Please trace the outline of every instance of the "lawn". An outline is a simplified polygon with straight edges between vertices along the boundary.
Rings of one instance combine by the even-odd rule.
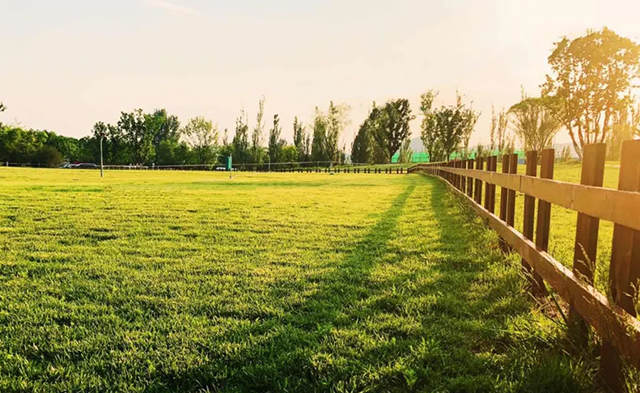
[[[232,180],[224,173],[190,172],[108,172],[102,181],[96,171],[0,168],[0,392],[66,392],[70,391],[167,392],[201,391],[222,392],[405,392],[595,392],[595,357],[573,352],[550,305],[538,305],[526,295],[518,258],[500,253],[497,238],[438,180],[420,175],[237,173]]]

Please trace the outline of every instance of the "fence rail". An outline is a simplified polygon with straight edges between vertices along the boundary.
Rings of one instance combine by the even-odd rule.
[[[554,160],[554,149],[527,153],[526,175],[517,175],[517,155],[504,155],[502,173],[497,172],[497,156],[482,158],[416,165],[409,169],[409,173],[422,172],[444,179],[456,193],[464,197],[485,222],[500,235],[503,249],[512,249],[522,256],[523,271],[528,279],[531,292],[537,296],[546,296],[545,280],[570,306],[569,323],[570,335],[578,345],[586,345],[590,326],[598,333],[602,340],[600,365],[602,378],[612,391],[624,392],[622,366],[624,361],[640,369],[640,321],[635,317],[640,276],[640,141],[626,141],[623,146],[618,190],[602,188],[606,148],[604,144],[588,145],[584,150],[581,185],[553,180]],[[578,212],[573,268],[567,268],[547,253],[549,237],[552,203]],[[593,285],[600,218],[615,223],[610,268],[610,298],[596,290]],[[514,227],[516,191],[524,194],[523,233],[518,232]],[[502,187],[499,216],[495,214],[495,186]],[[540,177],[537,177],[538,159],[541,155]],[[537,221],[534,222],[536,199],[538,203]]]

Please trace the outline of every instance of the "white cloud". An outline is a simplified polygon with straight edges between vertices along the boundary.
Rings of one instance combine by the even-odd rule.
[[[161,0],[145,0],[146,4],[152,7],[160,8],[174,12],[186,14],[196,14],[199,12],[192,8],[180,5],[174,4]]]

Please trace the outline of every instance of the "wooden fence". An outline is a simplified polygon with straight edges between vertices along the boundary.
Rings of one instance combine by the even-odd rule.
[[[547,296],[545,281],[569,304],[569,334],[578,345],[586,345],[590,328],[594,329],[602,339],[600,369],[604,382],[615,392],[624,392],[622,370],[624,361],[640,369],[640,323],[636,316],[637,289],[640,282],[640,141],[627,141],[623,147],[618,190],[602,188],[604,173],[606,147],[604,143],[585,146],[582,166],[581,185],[553,180],[555,153],[553,149],[526,153],[526,174],[517,175],[517,155],[504,155],[501,174],[497,172],[497,156],[492,157],[415,165],[408,172],[421,172],[440,177],[448,182],[456,192],[468,200],[474,209],[501,237],[501,247],[518,252],[522,257],[523,270],[529,281],[531,292],[537,296]],[[578,212],[573,269],[567,268],[547,253],[549,238],[552,203]],[[610,298],[593,288],[599,224],[601,219],[615,223],[610,266]],[[522,233],[514,229],[516,198],[517,191],[525,195]],[[498,216],[495,212],[496,185],[502,188]],[[538,202],[537,218],[535,212],[536,198]]]

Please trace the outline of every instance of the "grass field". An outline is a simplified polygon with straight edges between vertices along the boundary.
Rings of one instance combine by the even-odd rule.
[[[598,392],[594,375],[597,365],[592,356],[573,353],[552,308],[532,302],[523,288],[519,259],[500,254],[496,235],[476,220],[439,180],[417,175],[238,174],[231,180],[223,173],[187,172],[107,172],[103,181],[95,171],[74,171],[0,168],[0,392],[32,391],[47,392],[90,391],[161,392],[196,391],[251,392],[402,392]]]

